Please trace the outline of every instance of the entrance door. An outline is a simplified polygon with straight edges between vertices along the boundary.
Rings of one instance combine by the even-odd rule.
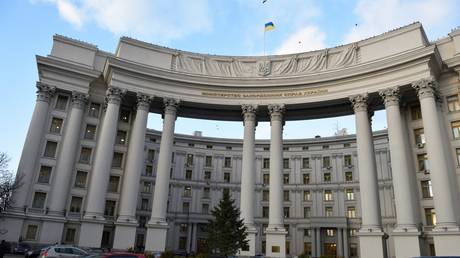
[[[328,256],[332,256],[334,257],[338,254],[336,253],[337,251],[337,247],[336,243],[324,243],[324,255]]]

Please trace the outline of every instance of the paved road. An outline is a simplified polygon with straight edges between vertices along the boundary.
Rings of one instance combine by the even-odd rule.
[[[9,254],[5,254],[4,257],[5,258],[24,258],[24,255]]]

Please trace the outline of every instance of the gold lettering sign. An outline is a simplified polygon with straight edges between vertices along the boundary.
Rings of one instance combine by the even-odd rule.
[[[302,97],[316,95],[320,95],[328,93],[328,89],[315,89],[311,90],[293,91],[265,93],[261,92],[202,92],[201,95],[206,97],[227,98],[281,98]]]

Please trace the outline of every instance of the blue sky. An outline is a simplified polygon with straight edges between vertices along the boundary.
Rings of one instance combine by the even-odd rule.
[[[12,157],[10,168],[16,169],[35,102],[35,83],[38,79],[35,55],[47,55],[51,49],[53,34],[60,34],[95,44],[102,50],[113,52],[120,36],[128,36],[149,42],[174,48],[204,53],[234,55],[259,55],[263,53],[263,24],[271,20],[277,28],[267,34],[267,53],[274,54],[299,52],[331,47],[359,40],[417,21],[421,21],[431,41],[444,36],[460,24],[460,0],[268,0],[264,5],[261,0],[110,0],[16,0],[12,1],[0,1],[0,66],[3,97],[0,106],[5,125],[0,128],[0,151],[5,151]],[[308,138],[317,135],[328,136],[333,134],[337,125],[341,128],[347,128],[350,133],[354,132],[354,116],[318,120],[287,122],[284,131],[284,138]],[[242,123],[195,120],[179,118],[176,124],[176,132],[190,134],[197,129],[207,136],[226,137],[242,137],[243,131]],[[374,116],[373,130],[383,129],[386,125],[384,112],[380,111]],[[269,124],[260,122],[255,135],[260,139],[269,137]],[[159,114],[150,114],[148,127],[160,130],[162,125]]]

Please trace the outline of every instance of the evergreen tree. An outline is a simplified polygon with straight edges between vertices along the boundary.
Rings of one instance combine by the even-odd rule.
[[[223,197],[218,204],[211,212],[214,218],[215,219],[209,220],[208,229],[208,244],[209,250],[213,253],[218,253],[223,255],[226,257],[231,256],[236,254],[239,249],[248,249],[247,230],[242,218],[240,220],[240,210],[234,205],[234,200],[230,198],[228,191],[224,191]]]

